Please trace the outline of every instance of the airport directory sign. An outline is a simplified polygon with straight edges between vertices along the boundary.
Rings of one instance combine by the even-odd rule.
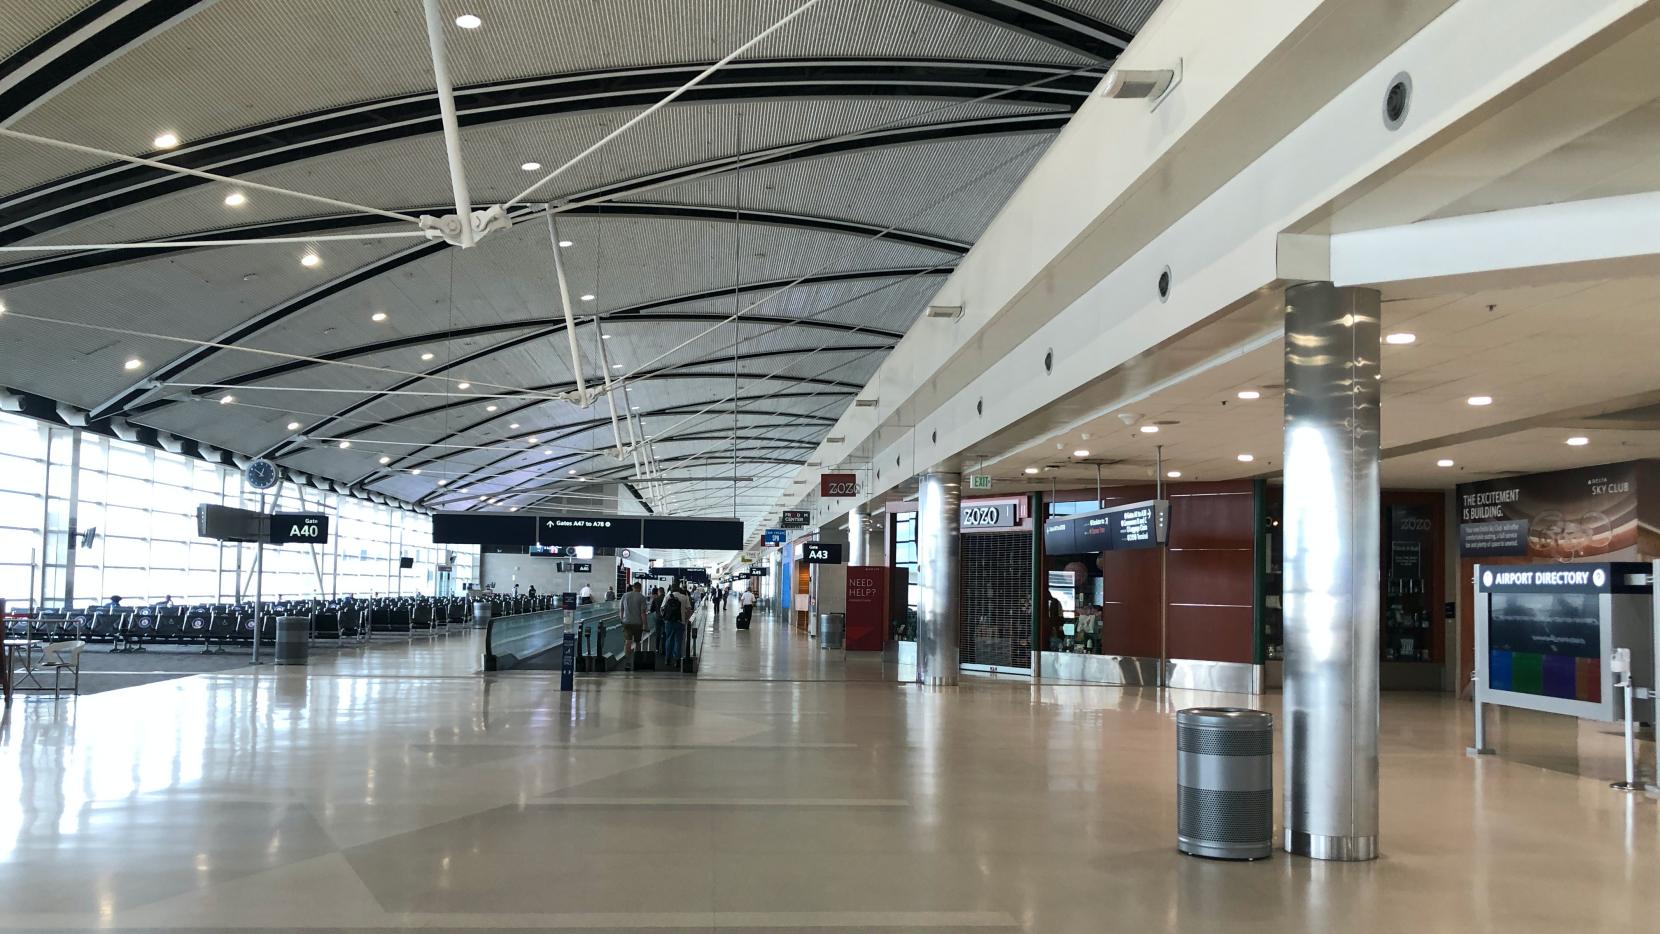
[[[1490,703],[1606,721],[1621,716],[1608,659],[1617,647],[1631,649],[1637,678],[1651,677],[1653,653],[1651,565],[1631,563],[1565,563],[1544,565],[1479,565],[1476,574],[1476,626],[1479,700]]]
[[[1155,548],[1168,539],[1168,501],[1154,500],[1120,506],[1095,512],[1050,518],[1043,523],[1045,551],[1049,555],[1090,554],[1107,551]]]

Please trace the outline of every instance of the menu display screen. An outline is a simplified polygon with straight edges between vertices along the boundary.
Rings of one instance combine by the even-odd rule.
[[[1488,615],[1489,687],[1496,690],[1596,703],[1601,701],[1603,647],[1601,643],[1600,604],[1599,594],[1563,592],[1549,593],[1497,592],[1491,594]]]

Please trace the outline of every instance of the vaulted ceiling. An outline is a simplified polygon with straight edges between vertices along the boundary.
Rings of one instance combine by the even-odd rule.
[[[88,410],[91,426],[142,426],[432,508],[533,508],[579,483],[624,482],[660,513],[760,518],[1148,15],[1157,0],[823,0],[511,208],[512,224],[466,249],[420,236],[394,216],[444,215],[456,210],[421,0],[37,0],[0,22],[0,128],[0,275],[0,384],[31,397]],[[796,9],[803,0],[445,0],[440,4],[464,170],[474,208],[502,204]],[[578,377],[554,266],[555,240],[571,293],[582,376],[602,391],[585,406],[569,398]],[[200,171],[200,177],[113,158],[113,152]],[[459,29],[454,18],[470,12],[482,24]]]

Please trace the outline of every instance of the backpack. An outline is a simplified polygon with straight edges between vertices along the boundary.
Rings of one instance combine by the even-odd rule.
[[[675,623],[681,622],[682,606],[678,597],[671,593],[665,600],[660,612],[664,622]]]

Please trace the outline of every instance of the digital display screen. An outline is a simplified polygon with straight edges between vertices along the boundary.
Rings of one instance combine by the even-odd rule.
[[[440,543],[525,546],[537,544],[535,520],[531,517],[464,513],[440,513],[432,517],[433,543]]]
[[[1595,703],[1601,702],[1603,649],[1601,645],[1600,598],[1596,593],[1551,593],[1500,592],[1491,594],[1488,612],[1489,689]]]
[[[644,520],[644,548],[670,548],[694,550],[738,550],[744,547],[744,523],[737,519],[682,519],[648,518]]]

